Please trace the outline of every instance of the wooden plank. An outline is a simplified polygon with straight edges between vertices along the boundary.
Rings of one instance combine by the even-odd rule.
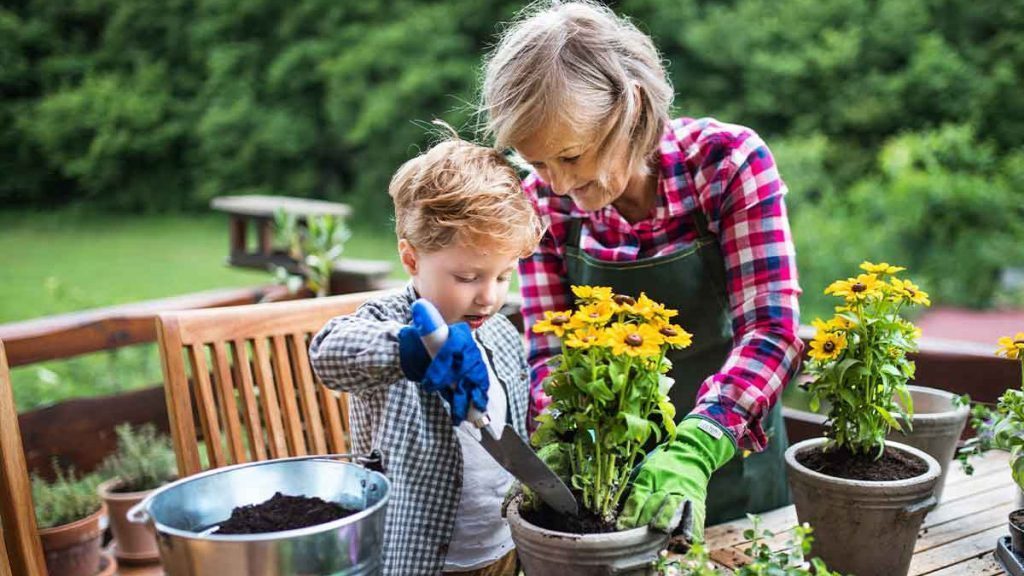
[[[921,528],[929,529],[952,521],[956,521],[990,509],[1013,504],[1016,498],[1015,486],[1007,486],[1005,483],[987,490],[980,490],[975,494],[953,501],[945,501],[926,516]]]
[[[175,310],[186,310],[251,304],[269,298],[279,300],[292,298],[285,286],[269,285],[256,287],[213,290],[175,297],[101,308],[0,325],[0,339],[5,340],[11,368],[49,360],[71,358],[82,354],[156,341],[154,319],[159,313]]]
[[[231,341],[234,357],[234,368],[239,391],[242,398],[243,415],[246,431],[248,435],[250,450],[254,460],[261,461],[267,459],[267,454],[260,416],[258,407],[256,403],[254,383],[249,358],[246,350],[247,346],[246,341],[242,339],[236,339]]]
[[[333,453],[344,453],[348,451],[345,436],[348,428],[342,429],[343,424],[341,418],[338,399],[335,392],[324,386],[317,381],[317,393],[321,409],[325,417],[325,425],[329,449]]]
[[[223,448],[223,441],[216,408],[217,404],[214,397],[206,361],[206,350],[203,344],[186,345],[187,354],[191,365],[194,384],[193,389],[195,395],[203,433],[203,438],[206,443],[211,467],[220,467],[228,464]],[[194,473],[191,469],[188,473]]]
[[[301,417],[298,411],[295,388],[286,345],[283,336],[275,335],[270,338],[272,352],[271,357],[275,380],[277,387],[278,399],[282,408],[282,413],[289,450],[289,454],[293,456],[301,456],[309,453],[305,442]]]
[[[913,576],[923,575],[964,562],[991,554],[996,544],[998,538],[1007,533],[1007,528],[1004,524],[940,546],[915,554],[912,559],[909,574]]]
[[[248,461],[242,436],[242,431],[235,388],[229,361],[227,347],[223,341],[212,342],[212,354],[214,366],[214,379],[219,391],[218,396],[221,413],[221,420],[225,423],[227,446],[231,455],[232,463],[244,463]]]
[[[953,542],[996,527],[1002,527],[1006,529],[1009,513],[1016,508],[1014,504],[1008,502],[996,507],[975,513],[965,517],[922,530],[915,545],[914,552],[916,554]]]
[[[745,530],[752,528],[752,524],[748,519],[745,518],[709,527],[705,530],[705,537],[709,545],[713,549],[733,547],[750,541],[742,535]],[[789,529],[797,524],[796,507],[791,505],[761,514],[760,527],[778,533]]]
[[[993,576],[1006,574],[999,562],[994,556],[994,553],[986,553],[979,558],[975,558],[932,572],[928,573],[928,576]]]
[[[264,195],[236,195],[216,197],[211,200],[210,206],[215,210],[234,215],[246,216],[264,219],[273,219],[277,210],[283,210],[288,213],[301,217],[324,215],[332,215],[344,218],[352,214],[351,207],[343,203],[295,197]]]
[[[253,352],[256,360],[255,367],[256,384],[259,390],[259,399],[264,415],[269,451],[272,458],[280,458],[288,455],[288,447],[281,418],[270,360],[265,346],[269,344],[262,338],[252,340]]]
[[[321,415],[317,401],[316,386],[313,376],[307,351],[305,334],[300,332],[290,335],[287,339],[290,354],[295,370],[295,384],[300,396],[302,416],[305,427],[307,444],[315,455],[326,453],[326,443]]]
[[[185,476],[199,472],[201,468],[192,407],[191,392],[185,368],[177,320],[174,316],[160,316],[156,321],[165,386],[166,405],[172,441],[177,459],[179,475]]]

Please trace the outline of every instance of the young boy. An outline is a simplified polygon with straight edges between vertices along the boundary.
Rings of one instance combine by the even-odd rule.
[[[508,421],[524,438],[529,379],[521,335],[500,312],[519,258],[533,253],[543,229],[521,190],[518,176],[497,151],[453,138],[441,143],[403,165],[390,182],[389,193],[394,202],[399,255],[412,281],[402,292],[368,301],[353,314],[332,319],[312,341],[309,354],[315,371],[327,387],[352,393],[352,449],[358,453],[380,448],[392,487],[384,539],[384,574],[409,575],[448,573],[514,575],[516,560],[509,528],[500,514],[501,501],[513,480],[479,444],[479,431],[465,421],[466,402],[453,401],[448,383],[458,384],[455,392],[485,397],[486,411],[497,431]],[[419,297],[431,302],[451,326],[447,352],[459,360],[433,363],[412,327],[410,305]]]

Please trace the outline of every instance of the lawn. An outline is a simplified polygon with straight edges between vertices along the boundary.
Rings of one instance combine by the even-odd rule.
[[[48,213],[0,212],[0,270],[4,270],[0,286],[0,324],[43,316],[219,288],[259,285],[273,282],[271,273],[233,268],[225,264],[228,248],[226,216],[216,214],[159,216],[108,216],[67,211]],[[159,358],[153,344],[85,355],[71,360],[41,363],[14,369],[12,374],[17,406],[21,411],[74,397],[108,394],[160,382]],[[350,257],[394,260],[396,278],[404,277],[395,255],[393,233],[389,227],[355,229],[345,251]]]

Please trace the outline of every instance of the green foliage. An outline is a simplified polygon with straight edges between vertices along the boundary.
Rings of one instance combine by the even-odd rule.
[[[101,465],[101,474],[121,481],[117,491],[124,492],[136,492],[154,489],[177,477],[176,458],[168,436],[158,433],[154,425],[147,424],[134,429],[128,422],[116,427],[117,443],[117,450],[106,458]]]
[[[900,316],[901,309],[919,304],[929,305],[928,295],[911,282],[895,276],[904,268],[864,262],[861,267],[866,273],[831,284],[825,291],[843,299],[843,305],[836,308],[836,315],[828,322],[814,320],[817,333],[811,344],[805,371],[814,379],[807,384],[810,395],[810,408],[817,412],[823,404],[827,405],[826,436],[830,439],[828,447],[844,448],[856,454],[883,454],[885,438],[890,430],[909,428],[914,406],[906,382],[914,376],[915,365],[906,355],[917,350],[918,331],[914,325]],[[896,413],[904,420],[902,424],[895,418]]]
[[[747,518],[752,522],[752,527],[744,531],[744,538],[750,541],[750,546],[743,551],[752,561],[733,572],[738,576],[842,576],[837,572],[830,571],[820,558],[814,558],[809,561],[804,560],[811,550],[813,528],[805,523],[792,529],[791,537],[785,547],[778,551],[773,551],[766,541],[776,536],[772,531],[760,528],[760,517],[748,513]],[[708,549],[701,543],[696,543],[691,547],[683,558],[678,560],[669,560],[664,552],[654,567],[660,576],[720,576],[712,563]]]
[[[299,275],[291,275],[283,268],[278,268],[276,274],[279,280],[283,280],[294,290],[303,283],[319,297],[328,296],[330,289],[331,275],[335,265],[340,259],[344,250],[344,244],[351,236],[351,232],[346,226],[343,219],[330,214],[306,216],[304,225],[300,225],[298,217],[279,209],[275,214],[275,225],[276,235],[287,247],[287,252],[290,257],[298,262]]]
[[[32,476],[32,492],[38,528],[45,528],[58,526],[88,517],[100,508],[102,501],[96,490],[100,479],[96,474],[77,477],[74,470],[64,471],[54,462],[55,482],[49,483],[37,476]]]
[[[562,341],[562,353],[551,360],[552,371],[544,383],[544,390],[553,401],[546,412],[537,417],[538,427],[531,438],[533,445],[558,454],[548,459],[569,462],[554,468],[568,469],[572,487],[580,493],[582,506],[606,522],[614,521],[636,460],[651,436],[658,442],[670,440],[675,434],[675,409],[667,396],[674,380],[667,376],[672,364],[665,356],[666,350],[690,346],[690,334],[667,321],[677,313],[651,301],[642,294],[638,300],[622,295],[613,296],[609,287],[573,287],[579,309],[571,312],[547,312],[545,321],[534,325],[534,332],[552,332]]]

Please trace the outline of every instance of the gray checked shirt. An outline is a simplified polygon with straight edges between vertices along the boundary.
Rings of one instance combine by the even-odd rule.
[[[326,387],[351,393],[350,416],[353,452],[367,452],[374,447],[383,451],[386,474],[392,485],[385,526],[384,571],[386,575],[407,576],[438,574],[443,568],[461,493],[463,461],[459,442],[446,403],[437,393],[422,392],[418,383],[406,379],[399,365],[398,331],[411,321],[411,304],[418,296],[410,283],[404,290],[365,302],[354,314],[333,318],[310,342],[310,358],[314,370]],[[526,413],[528,402],[528,373],[522,337],[507,318],[496,314],[474,332],[477,340],[491,362],[495,374],[508,397],[508,421],[521,436],[526,437]]]

